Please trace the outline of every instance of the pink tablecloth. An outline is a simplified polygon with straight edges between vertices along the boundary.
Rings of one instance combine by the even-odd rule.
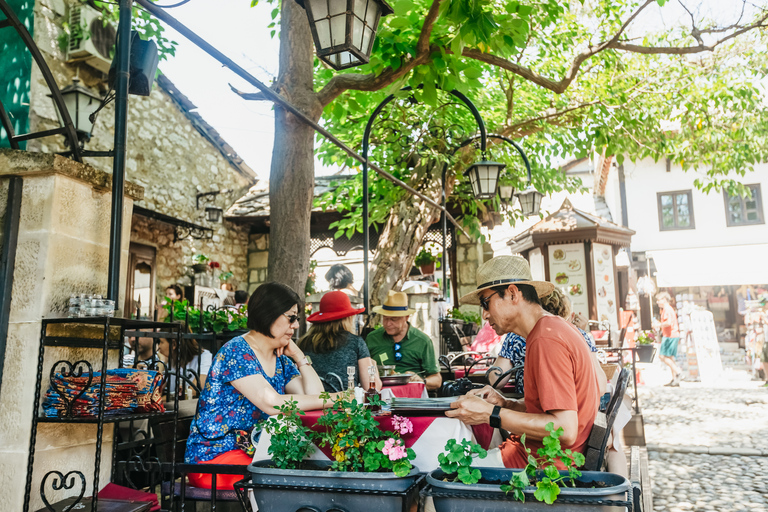
[[[427,398],[425,383],[421,382],[414,382],[403,385],[395,386],[385,386],[383,390],[390,390],[393,396],[403,398]]]
[[[465,372],[464,368],[459,368],[454,370],[454,374],[456,379],[462,378],[465,376]],[[487,368],[483,367],[481,368],[473,368],[470,370],[470,374],[482,373],[486,373]]]

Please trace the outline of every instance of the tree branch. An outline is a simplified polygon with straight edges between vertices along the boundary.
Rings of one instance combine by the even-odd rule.
[[[396,71],[391,68],[387,68],[379,75],[369,74],[365,75],[352,73],[335,75],[317,94],[319,102],[324,106],[328,105],[337,97],[347,90],[372,91],[379,90],[391,84],[408,73],[417,66],[429,62],[431,53],[433,49],[430,45],[430,38],[433,28],[438,16],[441,0],[433,0],[429,10],[425,18],[416,47],[416,55],[404,62]]]

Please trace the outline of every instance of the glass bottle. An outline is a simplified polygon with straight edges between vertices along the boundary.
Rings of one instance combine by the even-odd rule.
[[[355,384],[355,375],[356,371],[355,366],[348,366],[347,369],[348,382],[348,386],[347,390],[353,392],[354,392]]]
[[[369,379],[369,388],[365,394],[365,403],[370,403],[374,396],[378,401],[380,399],[380,395],[375,386],[375,380],[376,366],[372,365],[368,367]],[[381,409],[381,405],[370,405],[371,411],[373,413],[378,413]]]

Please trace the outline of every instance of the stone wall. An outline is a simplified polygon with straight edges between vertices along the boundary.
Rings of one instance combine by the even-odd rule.
[[[158,260],[158,287],[177,282],[184,276],[184,264],[189,264],[193,253],[201,252],[222,265],[222,271],[232,271],[241,283],[247,282],[247,227],[225,221],[211,225],[204,217],[204,207],[214,205],[208,202],[197,207],[196,194],[205,192],[225,191],[214,198],[215,204],[225,210],[254,183],[255,175],[237,169],[193,124],[185,112],[191,105],[186,98],[175,97],[155,84],[149,97],[129,96],[126,178],[145,188],[144,198],[135,205],[179,219],[214,229],[211,240],[190,240],[174,243],[168,227],[144,218],[134,218],[134,239],[159,248],[167,244]],[[35,5],[35,38],[60,88],[69,84],[77,72],[83,85],[104,94],[106,87],[104,75],[85,65],[65,64],[66,55],[60,51],[57,40],[72,0],[38,0]],[[40,73],[33,68],[30,107],[30,129],[40,130],[58,127],[57,116],[46,85]],[[100,112],[87,148],[93,150],[110,150],[114,145],[114,102]],[[29,151],[55,152],[65,150],[62,135],[29,142]],[[87,162],[96,168],[111,173],[112,158],[87,158]]]
[[[249,234],[248,255],[248,291],[250,295],[261,284],[267,281],[268,272],[269,234]]]
[[[111,208],[110,177],[105,173],[62,157],[2,149],[0,154],[0,190],[7,190],[8,176],[22,176],[23,182],[18,241],[14,269],[11,306],[0,400],[0,486],[5,490],[0,497],[0,510],[22,510],[32,415],[35,411],[34,398],[42,318],[63,316],[71,293],[97,293],[106,296]],[[94,457],[96,425],[55,424],[41,423],[38,428],[30,510],[37,510],[43,506],[39,496],[39,486],[44,474],[52,470],[66,472],[77,469],[85,473],[89,487],[93,485]],[[45,354],[42,384],[44,392],[51,366],[57,361],[85,359],[100,369],[101,351],[94,349],[73,349],[48,347]],[[104,484],[109,480],[113,429],[108,425],[104,430],[100,479]],[[123,214],[130,218],[134,199],[141,199],[141,188],[127,182]],[[121,279],[126,277],[130,225],[125,224],[122,232]],[[64,496],[60,493],[51,493],[49,488],[45,493],[53,501]],[[117,362],[116,350],[112,355],[112,365]],[[120,296],[118,306],[124,302]]]
[[[489,244],[483,244],[478,241],[472,241],[462,234],[458,234],[457,257],[457,268],[458,296],[459,298],[471,292],[477,288],[476,275],[476,271],[479,266],[493,256],[492,250],[488,253],[490,246]],[[461,311],[479,313],[481,309],[477,306],[465,306],[460,307]]]

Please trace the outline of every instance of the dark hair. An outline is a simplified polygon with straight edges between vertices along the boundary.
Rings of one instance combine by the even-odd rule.
[[[238,290],[234,292],[234,298],[236,303],[239,304],[244,304],[248,301],[249,297],[247,292],[243,290]]]
[[[191,338],[184,338],[181,340],[180,359],[180,368],[184,369],[194,358],[194,357],[202,354],[202,349],[196,340]],[[176,357],[175,352],[175,340],[170,339],[168,341],[169,345],[168,366],[172,367]]]
[[[352,285],[354,281],[353,274],[349,268],[342,264],[336,264],[331,267],[325,275],[325,278],[328,282],[333,290],[340,290]]]
[[[166,287],[166,290],[171,289],[175,292],[177,296],[183,298],[183,294],[182,290],[180,286],[176,284],[173,284]]]
[[[299,295],[286,285],[276,282],[268,282],[259,286],[251,296],[248,302],[248,316],[247,327],[272,339],[271,327],[277,318],[296,305],[300,305],[301,301]]]
[[[514,284],[519,290],[524,300],[529,303],[542,305],[536,290],[532,285],[524,284],[508,283],[510,284],[492,287],[491,289],[501,297],[504,298],[509,285]]]

